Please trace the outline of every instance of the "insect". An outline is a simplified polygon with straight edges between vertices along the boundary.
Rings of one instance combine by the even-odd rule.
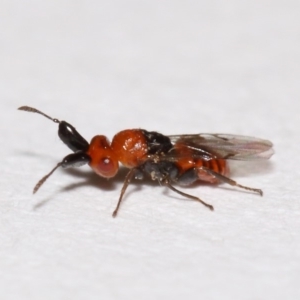
[[[183,192],[174,187],[172,184],[189,185],[197,181],[216,183],[221,182],[263,195],[262,190],[241,185],[228,177],[229,170],[227,164],[227,159],[240,160],[249,160],[268,159],[273,155],[272,143],[266,140],[244,136],[225,134],[196,134],[174,135],[164,135],[157,132],[138,129],[123,130],[115,135],[110,143],[105,135],[95,135],[89,144],[71,124],[51,117],[36,109],[28,106],[21,106],[19,110],[40,114],[58,124],[58,136],[73,152],[65,157],[46,175],[34,186],[33,193],[37,192],[44,183],[53,173],[58,168],[78,167],[87,164],[100,176],[106,178],[113,178],[119,170],[119,162],[129,169],[125,178],[117,205],[113,213],[114,218],[117,214],[125,192],[130,182],[133,178],[141,180],[146,176],[177,193],[185,197],[198,201],[211,210],[213,210],[213,206],[192,195]]]

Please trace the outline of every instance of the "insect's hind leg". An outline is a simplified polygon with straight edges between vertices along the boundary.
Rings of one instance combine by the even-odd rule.
[[[198,169],[196,168],[192,168],[187,170],[186,171],[178,176],[175,181],[180,185],[185,186],[186,186],[190,185],[199,180],[198,171]]]
[[[227,183],[228,184],[232,186],[234,186],[247,190],[255,192],[263,196],[263,191],[260,189],[244,186],[238,183],[230,178],[225,176],[210,169],[205,167],[201,167],[197,169],[205,172],[210,175],[214,177],[221,182]]]
[[[197,201],[201,203],[205,206],[209,208],[209,209],[213,211],[214,209],[215,208],[211,205],[205,202],[199,198],[195,196],[185,193],[177,189],[173,186],[171,184],[169,179],[168,178],[163,181],[163,182],[168,188],[177,193],[187,198]]]

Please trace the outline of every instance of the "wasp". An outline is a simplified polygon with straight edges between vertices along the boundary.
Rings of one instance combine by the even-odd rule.
[[[174,187],[174,184],[185,186],[193,184],[194,182],[223,183],[263,195],[263,190],[242,185],[230,178],[227,160],[250,160],[269,159],[274,152],[270,141],[252,137],[228,134],[202,134],[164,135],[158,132],[141,129],[129,129],[118,132],[110,142],[105,135],[95,135],[89,144],[71,124],[51,117],[36,109],[28,106],[20,106],[19,110],[40,114],[58,124],[58,135],[61,141],[73,152],[66,156],[46,175],[34,186],[33,193],[37,192],[44,183],[59,167],[63,168],[78,167],[88,164],[97,175],[106,178],[112,178],[118,173],[120,163],[129,170],[125,178],[117,205],[112,216],[116,217],[126,189],[133,178],[140,180],[146,176],[177,193],[185,197],[198,201],[211,210],[214,210],[213,206],[194,196],[183,192]]]

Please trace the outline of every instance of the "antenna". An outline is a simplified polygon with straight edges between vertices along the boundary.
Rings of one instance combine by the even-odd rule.
[[[22,110],[24,111],[36,113],[40,114],[56,123],[60,123],[60,121],[58,119],[54,118],[53,118],[38,110],[34,108],[27,106],[22,106],[18,108],[18,110]]]

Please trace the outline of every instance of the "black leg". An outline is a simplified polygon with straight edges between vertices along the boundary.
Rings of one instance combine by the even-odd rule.
[[[185,172],[176,178],[176,183],[178,183],[180,185],[186,186],[190,185],[199,180],[198,172],[197,168],[192,168],[185,171]]]

